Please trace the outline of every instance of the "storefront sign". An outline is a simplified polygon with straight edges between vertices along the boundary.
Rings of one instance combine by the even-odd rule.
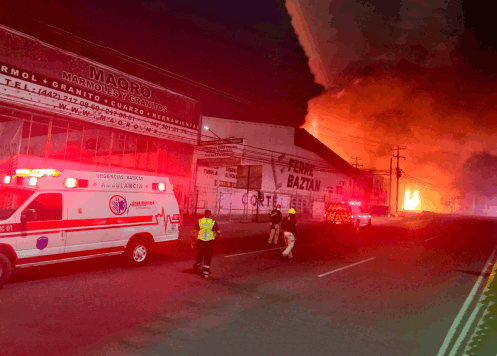
[[[242,163],[242,157],[245,143],[245,139],[229,139],[225,140],[205,141],[200,143],[198,153],[201,163],[213,163],[226,161],[230,163],[230,165],[238,165]]]
[[[225,187],[236,187],[237,177],[237,167],[198,167],[198,185],[207,185]]]
[[[321,185],[321,181],[313,178],[314,165],[306,163],[292,159],[289,160],[288,170],[289,174],[288,173],[287,188],[295,188],[301,190],[314,191],[319,192]]]
[[[7,28],[0,25],[0,100],[13,104],[19,104],[51,111],[102,125],[182,142],[195,143],[197,138],[200,110],[200,104],[196,101],[156,85],[46,44],[36,39]]]

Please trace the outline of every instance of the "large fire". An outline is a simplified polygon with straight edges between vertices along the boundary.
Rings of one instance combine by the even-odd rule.
[[[405,193],[404,208],[406,210],[416,210],[420,203],[419,196],[419,194],[417,190],[414,191],[412,198],[410,198],[410,191],[406,189]]]

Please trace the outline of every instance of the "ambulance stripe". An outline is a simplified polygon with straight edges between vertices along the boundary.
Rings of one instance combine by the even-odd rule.
[[[23,258],[18,259],[16,265],[20,267],[24,265],[37,264],[35,263],[45,264],[57,262],[69,262],[72,260],[76,260],[84,258],[87,256],[90,257],[96,255],[101,255],[110,253],[123,252],[125,251],[125,246],[116,246],[118,247],[113,247],[89,250],[73,252],[69,253],[64,253],[53,255],[36,256]],[[161,249],[175,246],[178,242],[177,238],[173,240],[170,240],[155,242],[154,249]]]
[[[18,259],[16,264],[19,265],[47,261],[51,261],[63,259],[74,258],[98,254],[116,252],[124,251],[124,246],[120,246],[116,247],[112,247],[100,249],[92,250],[81,251],[69,253],[64,253],[53,255],[36,256],[32,257],[22,258]]]
[[[149,216],[119,217],[115,218],[88,219],[62,220],[20,223],[0,225],[0,231],[4,232],[0,236],[0,238],[38,234],[42,231],[46,233],[55,233],[61,230],[80,228],[78,231],[99,229],[106,228],[119,228],[123,227],[134,226],[129,224],[149,223],[148,224],[156,223],[153,218],[155,216],[151,215]],[[17,232],[22,234],[10,234]],[[107,226],[109,225],[118,225],[116,226]]]

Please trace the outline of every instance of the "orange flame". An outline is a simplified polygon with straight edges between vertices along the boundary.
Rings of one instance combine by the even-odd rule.
[[[416,210],[420,203],[419,196],[419,192],[416,190],[414,191],[413,196],[414,197],[410,198],[410,191],[406,189],[405,193],[404,208],[406,210]]]

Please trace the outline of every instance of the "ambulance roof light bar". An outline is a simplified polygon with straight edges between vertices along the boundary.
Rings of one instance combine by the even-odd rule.
[[[59,171],[55,169],[29,169],[24,168],[20,169],[16,169],[16,173],[15,176],[28,177],[56,177],[60,175]]]

